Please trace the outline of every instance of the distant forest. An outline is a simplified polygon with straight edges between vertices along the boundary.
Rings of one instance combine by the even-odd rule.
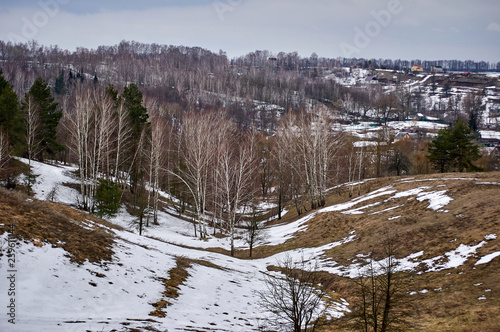
[[[297,52],[273,54],[267,51],[257,51],[229,60],[223,51],[216,53],[197,47],[172,46],[123,41],[115,46],[101,46],[96,49],[79,48],[74,52],[61,49],[57,46],[42,46],[35,41],[16,44],[0,41],[0,66],[5,77],[14,88],[18,96],[22,96],[30,89],[36,78],[41,77],[52,87],[56,100],[64,107],[64,96],[72,96],[76,81],[92,81],[102,85],[111,84],[120,89],[132,83],[137,85],[145,95],[161,103],[168,103],[184,110],[204,110],[226,108],[242,128],[257,123],[259,127],[273,131],[276,125],[276,118],[291,110],[298,111],[312,107],[318,102],[342,108],[338,103],[351,99],[360,114],[364,114],[383,93],[380,85],[364,89],[349,89],[331,80],[317,79],[333,74],[337,77],[349,77],[350,73],[345,71],[345,67],[377,68],[398,70],[419,63],[428,71],[434,65],[440,65],[447,70],[472,71],[497,70],[500,66],[485,62],[451,60],[447,61],[352,59],[340,58],[334,59],[318,57],[315,53],[308,57],[300,57]]]

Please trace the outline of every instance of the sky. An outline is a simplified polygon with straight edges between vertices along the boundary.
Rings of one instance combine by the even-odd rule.
[[[275,54],[282,52],[297,52],[302,56],[309,56],[314,53],[321,57],[333,58],[342,57],[438,60],[445,59],[500,61],[500,1],[496,0],[270,0],[134,0],[0,0],[0,40],[15,42],[24,42],[35,40],[43,45],[57,45],[61,48],[73,51],[78,47],[95,48],[100,45],[116,45],[122,40],[172,45],[197,46],[216,52],[223,51],[231,58],[259,50],[267,50]]]

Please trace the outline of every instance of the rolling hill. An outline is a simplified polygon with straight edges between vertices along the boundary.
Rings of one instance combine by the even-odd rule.
[[[228,239],[218,236],[201,241],[192,235],[192,224],[175,216],[166,208],[160,213],[160,226],[148,228],[144,236],[138,236],[132,224],[133,218],[123,208],[115,218],[104,220],[73,209],[78,192],[66,186],[72,182],[71,167],[34,163],[34,172],[39,175],[33,198],[14,191],[0,190],[0,279],[5,280],[13,274],[15,295],[2,297],[2,308],[15,303],[15,325],[9,323],[7,314],[0,321],[0,331],[252,331],[265,330],[270,313],[264,312],[259,305],[258,292],[265,290],[264,273],[279,276],[273,267],[284,256],[317,261],[324,277],[332,280],[328,331],[349,330],[348,315],[356,301],[353,280],[367,266],[369,257],[378,262],[386,258],[381,250],[388,233],[396,239],[395,255],[398,271],[408,280],[405,295],[413,307],[407,319],[409,331],[498,331],[500,311],[500,238],[500,173],[440,174],[372,179],[354,185],[354,197],[348,197],[347,185],[332,188],[325,207],[297,217],[292,208],[281,221],[273,220],[268,223],[265,237],[254,250],[253,259],[248,259],[248,247],[241,238],[237,243],[236,257],[228,256]],[[0,294],[8,294],[12,284],[1,282]],[[50,192],[54,202],[46,201]]]

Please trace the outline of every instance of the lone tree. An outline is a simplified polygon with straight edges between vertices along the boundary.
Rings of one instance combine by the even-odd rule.
[[[465,170],[471,171],[480,169],[473,164],[472,162],[480,158],[479,148],[474,142],[475,137],[466,123],[459,119],[455,123],[451,129],[447,128],[440,131],[438,135],[429,145],[429,153],[428,158],[431,163],[442,173],[454,170],[461,172]]]
[[[308,332],[315,331],[328,307],[324,302],[327,296],[327,291],[329,284],[329,280],[321,279],[318,270],[318,265],[309,263],[303,259],[295,262],[290,256],[286,256],[282,261],[278,261],[278,268],[284,277],[277,277],[266,275],[265,280],[266,290],[259,293],[262,308],[267,311],[272,312],[276,319],[271,322],[280,326],[286,325],[287,330],[297,332]]]
[[[357,331],[374,332],[399,331],[405,330],[407,326],[406,318],[411,311],[411,302],[408,296],[408,283],[410,279],[404,272],[400,272],[398,267],[400,262],[394,257],[399,246],[396,234],[386,234],[385,240],[382,244],[380,252],[371,252],[368,263],[364,268],[360,270],[357,278],[353,279],[355,293],[357,300],[353,304],[352,310],[347,318],[351,320],[352,327]],[[378,261],[374,257],[382,254],[385,258]]]

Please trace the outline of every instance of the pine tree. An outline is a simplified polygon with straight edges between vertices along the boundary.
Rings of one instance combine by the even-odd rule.
[[[448,128],[441,130],[438,135],[433,141],[429,143],[429,152],[428,159],[432,163],[437,170],[438,168],[441,173],[448,172],[451,165],[452,158],[451,155],[452,144],[450,138],[450,134],[451,130]]]
[[[147,109],[142,104],[142,94],[134,83],[129,86],[124,88],[124,92],[123,94],[125,101],[125,105],[129,112],[130,117],[134,129],[133,132],[134,138],[138,138],[140,135],[144,125],[147,123],[148,119]]]
[[[6,140],[5,145],[9,151],[11,146],[21,147],[23,140],[22,136],[23,130],[23,118],[21,113],[17,94],[6,80],[4,78],[0,69],[0,129]]]
[[[428,158],[431,163],[442,173],[452,170],[457,170],[462,173],[465,170],[480,170],[472,162],[480,158],[479,147],[474,142],[474,135],[471,133],[472,129],[468,127],[466,123],[461,120],[457,120],[452,128],[442,129],[438,135],[429,145],[429,153]]]
[[[124,88],[123,94],[125,107],[128,110],[132,128],[133,151],[134,155],[133,167],[131,177],[131,191],[135,192],[139,176],[139,171],[141,163],[139,150],[141,147],[141,135],[148,122],[148,116],[147,109],[142,104],[142,94],[134,83],[129,86]]]
[[[39,159],[43,161],[44,153],[54,158],[56,152],[63,150],[63,146],[58,143],[56,137],[56,128],[63,113],[58,108],[58,103],[54,102],[54,99],[51,94],[49,85],[41,78],[38,78],[32,86],[29,92],[38,108],[39,108],[41,132],[40,143],[40,150]]]
[[[64,71],[61,71],[60,75],[56,78],[55,82],[54,91],[55,94],[62,94],[64,91],[65,86],[64,81]]]
[[[107,180],[100,180],[94,198],[96,201],[96,214],[101,217],[106,216],[114,216],[118,211],[120,207],[121,191],[118,185]]]
[[[451,150],[451,154],[453,162],[453,166],[460,172],[467,170],[480,170],[472,162],[480,158],[479,147],[474,142],[475,136],[472,128],[469,127],[466,123],[459,119],[454,125],[452,129],[450,138],[454,148]]]

